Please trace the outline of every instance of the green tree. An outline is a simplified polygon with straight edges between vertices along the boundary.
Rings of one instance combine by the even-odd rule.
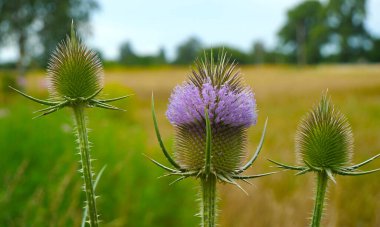
[[[199,54],[201,52],[202,46],[201,42],[196,38],[193,37],[186,41],[177,48],[177,54],[176,58],[174,62],[176,64],[191,64],[194,60]]]
[[[250,52],[251,58],[251,62],[255,64],[260,64],[264,63],[265,59],[266,52],[265,48],[264,43],[260,41],[257,41],[253,43],[252,48]]]
[[[128,41],[127,41],[120,46],[119,58],[119,62],[122,64],[129,65],[136,65],[138,60],[137,61],[137,56],[134,51],[132,47],[132,44]]]
[[[96,0],[42,0],[44,5],[40,10],[43,22],[43,26],[38,32],[40,39],[40,41],[43,45],[43,52],[38,56],[40,65],[45,66],[51,53],[55,48],[57,44],[69,31],[71,21],[74,21],[81,35],[87,35],[90,31],[89,23],[91,15],[99,7]]]
[[[369,59],[371,62],[375,62],[380,63],[380,38],[373,38],[373,44],[371,50],[369,52]]]
[[[204,53],[213,53],[213,57],[215,62],[219,61],[218,60],[218,55],[219,55],[224,52],[227,53],[227,58],[231,57],[236,63],[244,65],[245,64],[250,64],[251,62],[250,56],[247,54],[243,52],[238,49],[232,47],[224,46],[216,46],[209,48],[205,48],[204,51],[200,52],[198,56],[199,58],[203,58]]]
[[[71,21],[74,20],[79,27],[86,25],[89,20],[90,14],[97,6],[95,0],[0,0],[0,40],[3,45],[10,44],[16,45],[18,52],[17,68],[20,76],[24,75],[25,68],[30,60],[36,53],[41,55],[47,57],[61,39],[68,33]]]
[[[163,65],[167,63],[166,61],[166,57],[165,50],[161,47],[157,55],[148,55],[142,56],[135,53],[130,42],[126,42],[122,44],[120,48],[119,61],[120,64],[130,66],[152,66]]]
[[[280,40],[280,45],[283,52],[287,53],[290,59],[296,60],[298,64],[316,63],[321,60],[320,48],[327,41],[327,28],[324,23],[323,12],[323,5],[318,1],[305,1],[288,11],[287,16],[287,20],[285,24],[278,33]]]
[[[338,47],[338,51],[336,59],[340,62],[354,62],[366,57],[366,53],[370,48],[372,41],[368,31],[366,29],[364,24],[366,16],[366,0],[330,0],[326,7],[326,18],[329,29],[329,34],[330,42]]]

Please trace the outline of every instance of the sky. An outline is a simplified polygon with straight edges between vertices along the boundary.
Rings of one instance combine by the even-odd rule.
[[[160,48],[164,48],[168,57],[172,60],[175,56],[175,51],[177,46],[185,41],[190,37],[198,37],[205,46],[220,45],[227,45],[244,50],[249,50],[255,40],[260,40],[268,47],[272,47],[276,44],[277,38],[276,33],[286,21],[286,12],[303,0],[240,0],[236,1],[226,0],[162,0],[158,1],[150,0],[98,0],[100,9],[93,14],[91,21],[92,34],[86,40],[89,46],[100,50],[107,59],[117,59],[120,45],[128,40],[137,54],[156,54]],[[366,25],[371,33],[380,36],[380,0],[367,0],[367,18]],[[0,50],[0,61],[15,58],[17,54],[12,47]]]

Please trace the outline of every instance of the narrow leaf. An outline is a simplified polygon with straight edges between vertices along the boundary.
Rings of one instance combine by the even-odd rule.
[[[210,173],[211,169],[211,135],[211,127],[209,117],[208,110],[206,107],[205,112],[206,130],[206,139],[205,156],[205,172],[207,176]]]
[[[268,119],[268,117],[265,122],[261,137],[260,141],[255,153],[251,159],[249,160],[247,164],[243,166],[241,170],[238,172],[240,173],[244,171],[250,167],[257,158],[262,148],[265,137],[267,125]]]
[[[86,98],[84,99],[86,100],[90,100],[94,98],[101,92],[103,88],[101,88],[98,90],[93,94]]]
[[[104,165],[100,171],[99,172],[99,173],[96,178],[93,186],[94,188],[94,192],[100,179],[103,173],[107,166],[108,165]],[[82,220],[81,227],[85,227],[85,225],[88,213],[88,206],[86,205],[83,216]]]
[[[155,112],[154,99],[153,92],[152,94],[152,101],[151,108],[153,121],[156,135],[158,141],[161,149],[167,159],[175,168],[179,170],[183,170],[171,157],[167,150],[166,149],[163,142],[161,138],[160,132],[159,130],[157,121]]]
[[[380,168],[379,168],[377,169],[376,169],[368,171],[361,171],[353,172],[342,170],[335,170],[336,173],[341,175],[356,176],[364,175],[373,173],[379,171],[380,171]]]
[[[300,171],[305,170],[305,167],[293,166],[288,165],[280,163],[276,161],[269,159],[267,160],[275,164],[280,168],[282,168],[292,170],[298,170]]]
[[[277,173],[279,172],[277,171],[275,172],[270,172],[261,174],[253,175],[245,176],[237,175],[233,175],[232,178],[235,179],[250,179],[257,178],[270,175]]]
[[[10,86],[8,87],[10,88],[23,96],[31,100],[44,105],[53,106],[59,104],[59,102],[54,102],[42,100],[38,99],[26,94],[27,93],[24,93]]]
[[[112,102],[115,101],[120,100],[131,96],[133,95],[127,95],[123,96],[115,98],[108,99],[98,100],[97,101],[104,103]]]
[[[378,154],[369,159],[363,162],[356,165],[355,165],[345,168],[347,170],[354,170],[363,166],[376,159],[379,157],[380,157],[380,154]]]
[[[333,174],[330,169],[326,169],[327,176],[328,176],[330,180],[332,180],[336,185],[336,181],[333,175]]]
[[[183,176],[175,180],[168,184],[171,185],[172,185],[178,182],[183,180],[183,179],[187,178],[187,176]]]
[[[174,173],[177,171],[175,170],[170,168],[165,166],[166,165],[164,165],[149,157],[144,154],[143,155],[145,156],[154,163],[165,170],[169,171],[170,172]]]

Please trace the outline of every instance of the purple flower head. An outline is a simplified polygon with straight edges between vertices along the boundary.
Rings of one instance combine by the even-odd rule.
[[[203,214],[202,225],[215,226],[214,218],[209,217],[215,217],[215,210],[209,211],[215,208],[216,183],[220,181],[236,185],[244,191],[235,180],[245,180],[265,176],[273,173],[244,176],[243,172],[252,166],[259,154],[263,144],[267,121],[265,122],[262,136],[256,151],[246,164],[242,163],[247,156],[246,148],[247,128],[257,123],[256,102],[253,93],[250,88],[242,84],[240,73],[236,68],[236,64],[227,57],[223,50],[218,54],[216,64],[212,51],[208,56],[205,52],[204,59],[196,60],[188,80],[182,84],[175,87],[171,95],[166,116],[175,129],[174,159],[165,147],[161,138],[154,109],[154,101],[152,95],[152,114],[156,135],[162,151],[172,167],[168,167],[152,159],[152,162],[169,172],[168,176],[178,176],[174,183],[189,177],[194,177],[201,180],[202,192],[201,196],[202,200],[201,214]]]
[[[205,110],[207,107],[212,124],[220,124],[232,126],[243,126],[247,128],[252,125],[256,124],[257,119],[256,106],[254,95],[251,90],[247,88],[240,90],[233,90],[228,84],[224,84],[219,87],[213,84],[209,78],[200,88],[193,84],[186,82],[182,85],[177,86],[174,90],[170,98],[168,109],[166,114],[170,122],[174,125],[185,125],[200,122],[205,118]]]
[[[169,120],[176,128],[176,148],[175,157],[183,169],[198,170],[205,168],[204,153],[206,141],[206,115],[205,111],[207,110],[209,120],[211,128],[212,142],[211,148],[212,158],[211,162],[215,172],[232,172],[239,169],[245,157],[246,129],[257,122],[256,104],[253,93],[250,88],[242,85],[239,71],[235,70],[235,64],[228,61],[225,54],[223,54],[216,65],[211,55],[211,60],[205,56],[205,59],[196,62],[188,81],[180,85],[176,86],[170,97],[168,108],[166,115]]]

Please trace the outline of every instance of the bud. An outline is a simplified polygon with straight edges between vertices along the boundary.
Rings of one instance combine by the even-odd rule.
[[[296,134],[296,151],[300,163],[307,163],[316,168],[324,169],[337,170],[350,164],[352,159],[353,143],[353,137],[351,128],[345,116],[335,109],[326,93],[322,97],[318,105],[312,110],[308,114],[301,122]]]
[[[94,94],[98,91],[103,88],[103,74],[102,65],[100,60],[95,52],[89,49],[77,38],[72,27],[71,37],[68,37],[58,45],[55,51],[53,52],[49,62],[47,70],[48,74],[49,91],[53,100],[63,100],[67,97],[73,99],[82,98],[86,98]]]

